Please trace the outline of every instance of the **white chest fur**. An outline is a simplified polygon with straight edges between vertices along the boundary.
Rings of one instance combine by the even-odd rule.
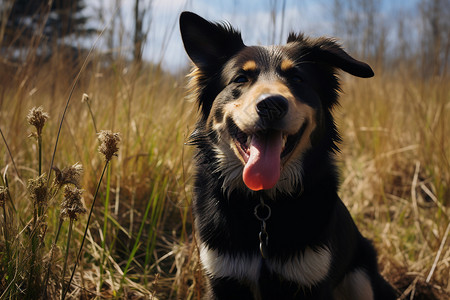
[[[305,287],[309,287],[321,281],[327,276],[331,262],[331,254],[329,248],[324,246],[314,250],[310,248],[306,248],[304,252],[295,256],[283,260],[269,259],[265,261],[269,271],[284,278],[289,281],[295,282]],[[209,275],[217,278],[228,277],[252,282],[253,284],[257,284],[260,274],[260,269],[262,265],[262,257],[258,254],[253,255],[220,253],[215,249],[211,249],[203,243],[200,247],[200,255],[202,263],[206,271]]]

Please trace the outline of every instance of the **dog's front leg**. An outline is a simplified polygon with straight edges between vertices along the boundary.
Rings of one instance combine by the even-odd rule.
[[[272,280],[271,282],[267,282],[263,284],[260,284],[261,289],[260,300],[332,300],[334,299],[331,287],[328,282],[324,282],[317,285],[311,286],[297,285],[296,283],[287,281],[279,282]]]
[[[250,286],[245,284],[241,281],[236,280],[231,278],[209,278],[208,282],[207,291],[204,300],[228,300],[232,299],[253,300],[258,300],[260,297],[255,297]]]
[[[301,296],[296,295],[298,296],[290,299],[314,300],[331,300],[335,299],[333,295],[331,287],[327,285],[321,285],[312,288],[308,290],[303,288],[303,292]]]

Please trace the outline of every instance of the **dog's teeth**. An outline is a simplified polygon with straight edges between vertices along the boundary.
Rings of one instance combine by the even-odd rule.
[[[283,135],[282,140],[282,149],[284,150],[286,143],[287,139],[287,135]]]
[[[249,147],[252,139],[252,136],[250,135],[247,136],[246,147]]]

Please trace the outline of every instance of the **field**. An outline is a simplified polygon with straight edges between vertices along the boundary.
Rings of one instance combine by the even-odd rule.
[[[76,60],[61,50],[47,60],[31,59],[25,64],[2,64],[0,71],[1,185],[0,196],[0,299],[34,298],[38,295],[57,299],[64,290],[68,292],[66,298],[109,298],[200,299],[202,278],[193,232],[190,205],[192,194],[192,148],[185,144],[197,116],[195,105],[185,99],[185,72],[175,75],[166,73],[156,66],[148,64],[134,66],[124,60],[105,61],[106,57],[94,52],[87,57],[83,51]],[[341,174],[341,195],[364,235],[372,239],[379,252],[379,263],[383,274],[402,294],[401,299],[449,299],[450,293],[450,140],[450,81],[446,75],[423,78],[413,66],[404,65],[395,71],[383,69],[374,64],[375,78],[359,79],[343,76],[341,103],[335,113],[343,140],[338,158]],[[98,134],[102,129],[120,133],[117,156],[107,158],[98,151],[100,144]],[[83,189],[82,197],[87,213],[76,215],[64,214],[69,196],[64,187]],[[32,108],[41,106],[49,116],[39,135],[26,118]],[[68,284],[82,243],[83,249],[69,288]],[[80,163],[83,171],[79,178],[70,179],[68,174],[80,172]]]

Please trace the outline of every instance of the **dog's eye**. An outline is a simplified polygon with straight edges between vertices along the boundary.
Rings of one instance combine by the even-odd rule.
[[[301,78],[299,75],[295,75],[291,77],[292,81],[296,83],[300,83],[303,82],[302,76]]]
[[[243,75],[240,75],[236,77],[233,81],[233,82],[238,83],[243,83],[248,82],[248,78],[247,77]]]

